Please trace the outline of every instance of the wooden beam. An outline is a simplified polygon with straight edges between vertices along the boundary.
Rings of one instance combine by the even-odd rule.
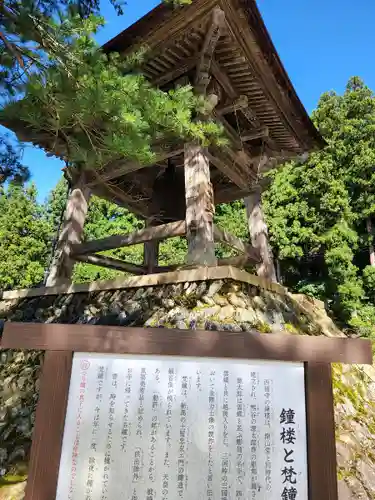
[[[211,71],[213,75],[223,87],[229,97],[233,99],[238,99],[238,94],[233,85],[232,82],[226,73],[219,65],[217,61],[213,61],[211,65]],[[259,121],[249,107],[240,108],[241,111],[248,120],[252,123],[254,127],[260,127],[261,125]]]
[[[249,186],[246,180],[246,177],[243,172],[239,172],[235,165],[233,161],[227,160],[225,158],[224,152],[217,148],[211,148],[212,154],[209,152],[207,152],[207,156],[210,162],[227,177],[235,184],[241,189],[248,190]]]
[[[164,150],[159,148],[155,151],[155,158],[152,163],[142,164],[138,162],[134,162],[123,160],[118,160],[109,164],[101,171],[94,171],[94,179],[90,180],[86,185],[90,187],[99,183],[103,183],[141,169],[152,166],[156,163],[160,162],[178,155],[184,152],[183,147],[173,144]],[[88,173],[93,172],[90,169]]]
[[[196,74],[195,85],[197,92],[204,95],[210,80],[209,74],[212,60],[216,45],[220,37],[221,30],[225,23],[225,16],[224,11],[217,7],[212,10],[212,20],[207,32],[201,52]]]
[[[260,252],[256,249],[250,245],[244,242],[239,238],[233,235],[229,232],[214,225],[214,235],[215,241],[219,241],[244,254],[251,259],[252,262],[260,262]]]
[[[253,179],[256,183],[258,179],[257,174],[253,171],[254,161],[244,149],[238,151],[234,151],[229,147],[227,151],[233,162],[240,166],[244,176],[246,183],[248,189]]]
[[[234,147],[240,150],[241,149],[243,148],[243,144],[241,140],[241,138],[239,134],[229,123],[225,118],[224,116],[220,115],[215,111],[217,110],[213,110],[212,113],[213,118],[217,121],[223,126],[224,130]]]
[[[234,100],[239,98],[237,93],[234,89],[232,84],[229,78],[226,73],[222,70],[216,60],[212,60],[211,65],[211,72],[215,78],[220,84],[223,88],[228,97]]]
[[[183,61],[178,63],[178,66],[173,68],[170,72],[164,73],[156,78],[152,79],[152,83],[156,86],[161,87],[167,83],[175,80],[189,71],[195,67],[197,62],[199,55],[195,55]]]
[[[86,242],[81,244],[73,245],[72,251],[75,256],[85,254],[90,254],[102,251],[129,246],[154,240],[161,240],[177,236],[182,236],[186,234],[186,226],[185,221],[177,221],[154,227],[148,227],[132,233],[119,235],[114,235],[103,239]]]
[[[145,199],[140,194],[138,200],[132,195],[124,190],[115,185],[108,182],[109,183],[103,183],[97,184],[92,187],[92,193],[107,200],[120,206],[123,206],[129,209],[134,213],[143,217],[148,217],[148,206]]]
[[[245,198],[251,192],[248,190],[242,190],[236,185],[220,184],[216,184],[214,190],[214,194],[215,204],[225,203],[229,203],[236,200]]]
[[[241,136],[242,141],[246,142],[249,141],[261,138],[265,138],[269,136],[269,131],[268,127],[262,127],[262,128],[252,131],[250,131]]]
[[[307,362],[372,364],[372,349],[370,340],[343,338],[329,338],[322,336],[277,334],[269,335],[259,335],[259,332],[248,332],[185,330],[162,328],[128,327],[83,324],[75,325],[5,322],[2,344],[2,348],[64,351],[109,353],[147,355],[159,355],[253,359],[263,359],[300,362]],[[320,440],[321,446],[316,448],[320,457],[324,441]],[[322,490],[323,496],[316,497],[320,500],[327,500]],[[51,375],[54,381],[58,378],[54,375],[51,365]],[[313,386],[319,394],[319,382]],[[59,391],[48,394],[52,399]],[[328,386],[323,390],[328,396]],[[324,412],[319,412],[320,417],[324,418]],[[53,500],[53,494],[45,500]],[[69,376],[64,376],[64,381],[69,380]],[[61,438],[63,433],[56,434]],[[44,441],[47,447],[48,442]]]
[[[214,211],[213,196],[213,191],[210,179],[210,171],[208,154],[206,149],[194,144],[186,144],[185,149],[184,169],[185,179],[186,217],[186,231],[188,243],[188,250],[187,263],[198,265],[216,265],[216,260],[214,248],[213,225],[213,215]]]
[[[101,255],[91,254],[86,254],[82,255],[75,255],[74,259],[78,261],[106,268],[127,272],[138,275],[142,275],[146,274],[145,268],[142,266],[105,256]]]
[[[260,123],[256,115],[251,109],[252,108],[248,107],[246,108],[241,108],[241,112],[244,116],[252,125],[255,128],[260,126]]]
[[[238,94],[233,85],[231,80],[225,72],[219,65],[216,61],[212,61],[211,66],[211,71],[213,75],[216,79],[222,86],[229,97],[234,100],[239,98]],[[258,129],[262,127],[262,125],[250,107],[243,107],[239,110],[245,117],[253,127]],[[266,141],[270,148],[277,149],[275,142],[271,137],[267,137]]]
[[[247,266],[254,265],[258,262],[258,258],[254,259],[251,255],[247,254],[243,254],[241,255],[219,259],[217,259],[217,262],[214,267],[220,266],[230,266],[238,268],[243,268]],[[179,270],[184,270],[195,269],[198,267],[195,265],[179,264],[171,264],[173,265],[161,266],[157,266],[154,270],[155,273],[164,273],[171,272]]]
[[[217,108],[217,111],[218,115],[224,115],[228,113],[233,113],[238,110],[248,107],[248,97],[244,95],[241,95],[231,103]]]
[[[214,223],[214,237],[215,241],[221,242],[227,244],[227,245],[243,254],[248,254],[248,245],[240,239],[225,230],[220,228]]]
[[[225,148],[226,155],[229,155],[230,159],[229,163],[233,164],[237,164],[242,178],[240,184],[233,179],[230,179],[243,189],[247,190],[252,179],[257,181],[257,176],[253,169],[253,164],[254,162],[240,136],[232,126],[227,121],[224,117],[219,115],[213,110],[213,117],[222,124],[231,142],[236,149],[236,152],[230,147]],[[218,148],[216,148],[215,156],[219,156]],[[224,152],[224,148],[222,148],[223,154]]]
[[[233,151],[230,147],[225,148],[227,153],[231,158],[232,162],[238,164],[243,173],[243,178],[248,186],[250,179],[257,180],[257,175],[252,169],[254,162],[248,151],[246,146],[237,132],[228,122],[224,117],[219,115],[213,110],[213,117],[222,124],[227,135],[237,151]]]
[[[233,180],[242,189],[248,190],[250,182],[254,181],[258,182],[258,177],[257,173],[259,170],[259,156],[251,157],[246,145],[241,137],[223,116],[219,116],[214,110],[213,117],[222,124],[231,142],[237,150],[227,147],[225,151],[229,155],[231,160],[230,163],[236,163],[242,172],[243,181],[245,185],[243,183],[239,184]],[[256,167],[257,172],[255,172],[254,167]]]
[[[84,224],[88,209],[88,202],[91,194],[90,190],[85,184],[83,174],[81,176],[72,190],[68,198],[62,227],[55,250],[55,253],[46,283],[46,286],[54,286],[64,284],[70,284],[74,266],[74,262],[71,258],[72,251],[73,246],[79,244],[83,235]]]

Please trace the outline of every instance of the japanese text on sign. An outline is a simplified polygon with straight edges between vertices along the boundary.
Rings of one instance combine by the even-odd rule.
[[[169,500],[194,498],[208,500],[307,500],[307,483],[304,373],[303,364],[259,361],[249,362],[226,360],[152,356],[144,357],[76,353],[74,357],[56,500],[116,500],[120,498],[135,500]]]

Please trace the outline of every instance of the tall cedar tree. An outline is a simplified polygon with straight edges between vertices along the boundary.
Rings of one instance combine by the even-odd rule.
[[[36,198],[37,194],[35,186],[31,185],[25,188],[11,184],[7,187],[0,187],[0,289],[6,289],[31,287],[43,282],[44,272],[48,259],[49,251],[50,227],[43,215],[42,209],[38,204]]]
[[[360,328],[362,333],[372,334],[375,311],[373,307],[375,274],[373,265],[373,237],[372,224],[375,207],[375,97],[371,90],[358,78],[351,78],[343,95],[332,92],[323,94],[313,115],[313,120],[327,142],[326,149],[312,154],[306,163],[289,163],[271,174],[272,182],[264,197],[264,201],[272,244],[276,254],[281,261],[285,284],[295,289],[324,299],[338,316],[353,326]]]

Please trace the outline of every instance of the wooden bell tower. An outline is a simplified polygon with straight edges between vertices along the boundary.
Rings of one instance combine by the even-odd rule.
[[[46,285],[70,282],[74,261],[87,262],[136,274],[167,272],[182,266],[158,266],[158,247],[161,240],[176,236],[186,236],[188,245],[185,267],[232,265],[239,267],[252,263],[256,265],[258,274],[272,281],[276,281],[260,200],[262,185],[260,181],[262,173],[286,160],[295,158],[321,146],[323,142],[298,98],[268,34],[254,0],[195,0],[191,5],[173,10],[163,3],[106,44],[103,49],[107,52],[117,52],[125,56],[145,44],[149,49],[142,71],[152,84],[164,90],[188,83],[209,102],[209,115],[222,125],[228,140],[228,146],[221,148],[176,140],[155,146],[157,161],[152,165],[140,165],[125,158],[105,166],[99,172],[88,168],[78,173],[72,172],[73,188],[68,201],[64,226],[60,236],[56,256]],[[101,240],[80,243],[90,194],[100,196],[127,208],[145,219],[145,228],[132,234],[112,236]],[[213,224],[215,204],[245,199],[251,243],[245,242]],[[99,255],[101,251],[144,242],[144,261],[138,265]],[[31,131],[26,139],[21,124],[7,124],[25,140],[31,140],[57,155],[55,137],[38,139],[38,131]],[[214,249],[215,242],[226,243],[240,254],[230,259],[217,260]]]

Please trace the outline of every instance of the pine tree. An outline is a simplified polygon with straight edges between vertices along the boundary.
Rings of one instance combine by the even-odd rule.
[[[12,182],[17,184],[21,184],[29,179],[30,174],[28,168],[22,164],[21,158],[21,154],[18,148],[13,145],[7,136],[0,136],[0,186],[6,182]]]

